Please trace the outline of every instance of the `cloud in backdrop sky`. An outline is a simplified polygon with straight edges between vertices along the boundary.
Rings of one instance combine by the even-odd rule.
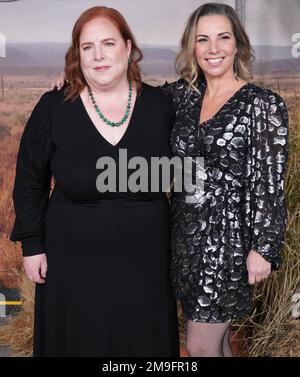
[[[195,9],[206,1],[192,0],[109,0],[104,1],[94,0],[20,0],[13,2],[0,2],[0,32],[5,35],[7,42],[69,42],[72,28],[79,15],[87,8],[98,5],[104,5],[116,8],[125,16],[135,35],[139,44],[164,45],[170,45],[177,46],[189,15]],[[279,45],[290,46],[292,35],[300,32],[300,0],[246,0],[246,28],[253,45]],[[219,1],[234,6],[235,0]]]

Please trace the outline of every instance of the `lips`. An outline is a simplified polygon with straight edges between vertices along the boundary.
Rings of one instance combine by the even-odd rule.
[[[97,66],[99,67],[95,67],[94,69],[99,72],[101,72],[105,71],[111,67],[109,66]]]
[[[209,58],[205,59],[211,66],[216,67],[222,64],[222,63],[225,58],[223,57],[219,57],[221,58]]]

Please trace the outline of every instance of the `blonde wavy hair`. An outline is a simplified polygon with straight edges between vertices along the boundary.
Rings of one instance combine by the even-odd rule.
[[[190,89],[197,91],[197,82],[199,78],[203,73],[196,60],[195,53],[196,36],[198,21],[201,17],[211,15],[224,15],[230,20],[235,38],[236,39],[237,51],[234,62],[234,69],[236,76],[247,81],[253,77],[249,67],[254,58],[254,54],[250,42],[249,38],[244,28],[241,23],[237,14],[231,6],[225,4],[213,3],[206,3],[195,10],[191,15],[188,21],[181,40],[181,49],[176,59],[176,70],[179,75],[188,82]]]

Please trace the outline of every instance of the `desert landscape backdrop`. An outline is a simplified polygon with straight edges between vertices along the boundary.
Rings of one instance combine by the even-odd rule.
[[[20,138],[31,111],[43,92],[49,90],[50,84],[54,82],[63,70],[64,56],[68,45],[55,43],[47,43],[43,44],[7,44],[7,58],[0,58],[0,70],[2,86],[0,92],[0,233],[0,289],[9,288],[18,291],[20,286],[24,285],[20,245],[16,245],[9,241],[9,237],[14,219],[14,211],[11,197],[14,179],[16,159]],[[300,59],[291,58],[290,47],[260,46],[255,48],[256,60],[253,64],[254,82],[271,88],[280,93],[287,102],[293,124],[295,135],[299,134],[299,116],[300,82]],[[173,46],[166,47],[143,45],[144,60],[142,67],[144,81],[155,86],[160,85],[167,81],[171,82],[177,79],[174,67],[177,48]],[[236,343],[236,354],[247,354],[248,351],[244,349],[244,341]],[[181,319],[181,335],[183,338],[183,330],[184,324]],[[15,306],[16,312],[21,307]],[[185,355],[184,348],[181,353]],[[32,339],[29,335],[26,339]],[[299,154],[297,158],[299,163]]]

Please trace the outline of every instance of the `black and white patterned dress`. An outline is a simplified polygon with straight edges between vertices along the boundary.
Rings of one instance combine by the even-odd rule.
[[[187,319],[200,322],[230,322],[240,319],[252,310],[252,287],[248,283],[248,274],[246,266],[246,259],[250,250],[255,250],[272,264],[272,270],[277,269],[280,263],[280,251],[283,242],[286,223],[284,197],[284,181],[288,152],[288,116],[285,104],[280,96],[270,90],[248,83],[235,93],[213,117],[199,125],[199,118],[202,100],[206,87],[205,79],[198,82],[199,93],[188,89],[186,81],[181,79],[171,84],[165,84],[164,88],[171,98],[176,114],[176,119],[171,135],[171,148],[175,156],[195,158],[199,156],[204,157],[206,178],[204,182],[204,197],[201,204],[187,203],[186,198],[187,193],[173,193],[171,203],[172,233],[172,261],[171,272],[176,298],[181,300],[183,311]]]

